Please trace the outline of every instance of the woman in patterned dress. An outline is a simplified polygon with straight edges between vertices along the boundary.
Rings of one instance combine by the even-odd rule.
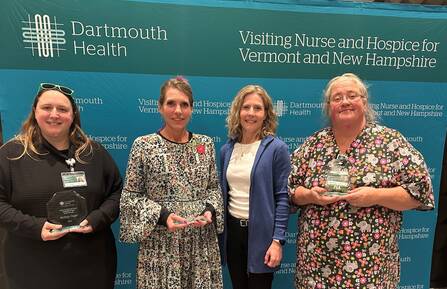
[[[164,125],[158,132],[139,137],[135,140],[130,153],[125,182],[121,200],[121,222],[120,237],[123,242],[139,242],[137,269],[137,289],[158,289],[162,288],[179,289],[201,289],[222,288],[222,277],[217,234],[223,231],[223,215],[222,200],[216,170],[214,145],[210,137],[189,132],[187,126],[191,116],[193,107],[192,89],[186,79],[178,77],[166,81],[161,88],[161,94],[159,100],[159,111],[164,121]]]
[[[324,110],[330,121],[330,126],[313,134],[292,155],[292,171],[289,177],[289,195],[291,202],[301,208],[300,216],[298,220],[296,288],[341,288],[396,289],[399,282],[400,268],[397,234],[402,224],[402,211],[411,209],[428,210],[434,208],[434,201],[431,182],[426,165],[421,154],[397,131],[374,123],[375,114],[368,103],[368,93],[365,85],[355,74],[347,73],[331,79],[324,92]],[[348,172],[349,188],[346,194],[330,194],[325,187],[327,183],[326,176],[333,160],[345,160],[343,165]]]

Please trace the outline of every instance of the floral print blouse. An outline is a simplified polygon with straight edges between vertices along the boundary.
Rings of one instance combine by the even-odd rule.
[[[295,284],[297,289],[322,288],[339,288],[396,289],[399,282],[400,268],[397,234],[402,224],[402,212],[379,206],[359,208],[352,206],[344,200],[326,206],[312,205],[302,206],[298,220],[297,263]],[[351,144],[346,153],[350,182],[350,189],[363,186],[382,188],[402,187],[415,199],[421,203],[419,210],[427,210],[435,207],[431,181],[426,165],[421,154],[397,131],[377,124],[368,124]],[[293,192],[299,186],[310,188],[314,186],[325,187],[327,168],[327,164],[340,154],[331,128],[325,128],[310,136],[292,155],[292,171],[289,177],[289,192]]]

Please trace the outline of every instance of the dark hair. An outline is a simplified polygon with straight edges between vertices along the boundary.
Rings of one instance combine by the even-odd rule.
[[[176,76],[176,77],[169,79],[162,84],[160,91],[160,96],[158,102],[160,107],[161,106],[162,106],[164,102],[166,97],[166,93],[169,88],[174,88],[180,91],[186,95],[187,96],[190,103],[191,107],[193,106],[193,96],[192,89],[187,79],[181,76]]]

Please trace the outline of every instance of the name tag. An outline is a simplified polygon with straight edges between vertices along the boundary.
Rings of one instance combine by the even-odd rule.
[[[82,187],[86,187],[87,183],[85,173],[84,171],[76,171],[72,172],[62,172],[61,175],[62,180],[64,188]]]

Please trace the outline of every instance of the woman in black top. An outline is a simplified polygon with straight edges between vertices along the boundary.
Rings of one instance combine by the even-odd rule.
[[[0,148],[0,227],[6,230],[4,249],[4,258],[5,270],[10,289],[55,288],[100,288],[113,289],[116,270],[116,254],[115,241],[110,226],[118,216],[120,195],[122,182],[119,172],[112,158],[102,146],[89,139],[81,129],[79,111],[73,99],[71,89],[53,84],[41,84],[30,113],[22,126],[21,133]],[[74,190],[86,200],[87,214],[77,227],[61,230],[62,225],[54,224],[47,220],[47,203],[56,191]]]

